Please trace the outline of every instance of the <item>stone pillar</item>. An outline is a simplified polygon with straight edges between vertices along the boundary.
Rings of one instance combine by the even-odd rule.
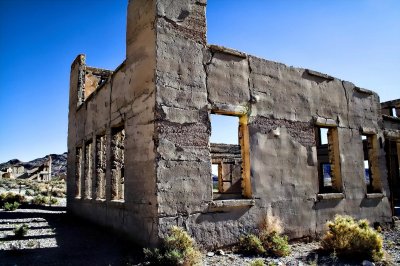
[[[193,214],[201,212],[212,198],[211,158],[209,147],[210,126],[206,84],[206,77],[203,55],[206,51],[206,24],[205,15],[206,1],[192,0],[168,1],[158,0],[156,4],[156,74],[155,139],[157,156],[156,163],[156,184],[158,203],[158,213],[159,219],[158,235],[163,236],[171,225],[187,226],[186,230],[196,230],[189,218]]]

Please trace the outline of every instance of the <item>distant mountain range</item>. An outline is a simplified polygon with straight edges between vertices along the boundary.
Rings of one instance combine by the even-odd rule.
[[[41,158],[38,158],[28,162],[23,162],[17,159],[12,159],[6,162],[0,164],[0,169],[7,168],[11,166],[21,165],[25,167],[25,168],[29,170],[39,166],[41,165],[48,160],[48,156],[51,156],[52,160],[52,176],[57,176],[66,175],[67,167],[67,154],[66,152],[62,154],[51,154]]]

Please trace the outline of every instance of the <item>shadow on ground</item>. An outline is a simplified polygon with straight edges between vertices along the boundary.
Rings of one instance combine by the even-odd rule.
[[[11,237],[7,237],[0,239],[4,247],[16,246],[10,250],[0,250],[0,265],[130,265],[139,263],[142,259],[142,249],[118,235],[109,230],[99,227],[77,218],[71,216],[65,212],[65,208],[55,207],[27,212],[0,212],[0,224],[6,224],[12,226],[22,223],[17,219],[27,219],[44,220],[48,223],[49,229],[52,233],[48,235],[32,236],[26,236],[17,241],[23,241],[40,238],[53,238],[52,241],[57,243],[52,247],[42,247],[38,246],[31,248],[18,247],[18,245],[11,244],[16,242],[15,238]]]

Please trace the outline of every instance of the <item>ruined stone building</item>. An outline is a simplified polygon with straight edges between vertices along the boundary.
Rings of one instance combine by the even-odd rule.
[[[19,163],[0,169],[0,178],[19,179],[24,179],[40,181],[47,181],[51,180],[52,170],[51,171],[52,161],[51,156],[49,156],[47,160],[39,165],[32,165],[28,163],[24,163],[17,160]]]
[[[282,218],[289,237],[316,236],[324,230],[325,222],[338,214],[347,214],[359,218],[367,218],[372,222],[390,222],[393,214],[395,201],[399,199],[399,175],[398,171],[400,147],[399,101],[381,105],[377,94],[353,84],[313,70],[291,67],[230,49],[207,44],[205,12],[207,0],[130,0],[128,7],[126,42],[126,59],[114,72],[87,66],[84,55],[79,55],[71,65],[68,142],[68,211],[129,235],[143,245],[155,245],[172,224],[182,226],[204,246],[220,246],[236,242],[239,236],[254,229],[267,213]],[[210,143],[211,116],[228,116],[236,118],[238,144]],[[211,172],[214,166],[218,171],[214,185]]]

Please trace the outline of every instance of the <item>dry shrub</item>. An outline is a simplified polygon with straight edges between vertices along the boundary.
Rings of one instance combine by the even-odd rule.
[[[260,255],[269,254],[280,257],[286,256],[290,254],[291,250],[288,240],[287,236],[282,235],[283,229],[283,225],[281,220],[277,217],[270,215],[266,215],[262,221],[260,225],[259,231],[258,235],[250,234],[240,238],[239,243],[239,249],[242,253],[254,255]]]
[[[29,228],[30,227],[26,224],[21,224],[23,225],[17,226],[15,227],[13,231],[15,236],[15,237],[20,238],[24,237],[28,232]]]
[[[260,232],[270,235],[271,234],[277,234],[279,235],[283,233],[283,226],[282,222],[279,217],[274,216],[270,214],[267,214],[262,221],[260,225]]]
[[[240,249],[242,253],[249,255],[258,254],[256,255],[261,255],[265,253],[266,251],[263,246],[263,244],[258,236],[257,236],[253,234],[251,234],[244,236],[240,237],[239,242],[239,249]]]
[[[202,257],[201,253],[197,247],[195,242],[183,228],[175,226],[170,228],[170,232],[167,237],[163,239],[163,245],[161,249],[144,249],[144,253],[147,261],[154,265],[186,265],[184,266],[200,265],[202,261]]]
[[[4,193],[0,194],[0,203],[7,203],[5,202],[12,203],[17,202],[21,204],[24,203],[26,203],[26,199],[24,195],[18,194],[11,192],[6,192],[8,193]]]
[[[267,214],[264,218],[260,226],[260,230],[259,237],[263,245],[264,249],[268,251],[271,254],[280,257],[288,256],[290,254],[291,250],[290,246],[288,242],[288,237],[282,235],[283,231],[284,231],[283,224],[279,217],[274,216],[269,214]]]
[[[249,264],[249,266],[265,266],[265,264],[263,260],[264,259],[257,258],[259,259],[256,259],[252,260]]]
[[[327,222],[328,229],[321,242],[323,249],[336,252],[337,256],[359,256],[360,258],[378,261],[383,258],[383,248],[382,250],[383,240],[379,233],[369,226],[369,222],[365,219],[357,221],[349,216],[336,215],[333,221]]]
[[[5,202],[3,206],[4,210],[7,211],[14,211],[21,205],[17,202],[9,203],[10,202]]]

